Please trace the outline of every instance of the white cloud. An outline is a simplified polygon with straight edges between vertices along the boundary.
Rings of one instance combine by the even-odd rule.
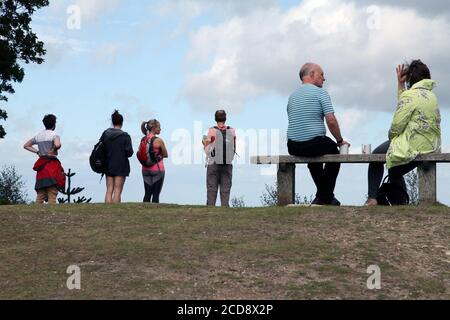
[[[82,21],[90,23],[98,21],[101,15],[104,15],[110,13],[118,8],[121,4],[121,0],[76,0],[73,4],[80,7],[81,13]]]
[[[113,99],[118,102],[118,108],[124,111],[128,121],[139,124],[137,127],[139,126],[141,122],[149,120],[155,116],[155,112],[153,107],[151,107],[149,103],[143,101],[138,97],[126,94],[118,94],[113,95]],[[134,130],[139,133],[140,133],[140,130]]]
[[[344,129],[347,134],[351,133],[357,126],[362,124],[362,120],[366,117],[367,117],[367,112],[356,109],[348,109],[339,114],[340,127]]]
[[[47,34],[41,36],[40,40],[44,42],[47,52],[44,58],[48,65],[52,66],[58,63],[68,56],[74,56],[79,55],[90,52],[87,42],[82,41],[72,38],[67,38],[67,37],[55,34]]]
[[[422,14],[429,16],[449,16],[450,12],[450,8],[448,0],[430,0],[426,1],[418,0],[399,0],[395,1],[389,0],[359,0],[354,2],[360,5],[368,5],[366,6],[375,5],[379,5],[396,7],[400,9],[411,8]]]
[[[202,71],[189,73],[181,96],[197,109],[209,109],[221,104],[229,109],[240,110],[250,100],[268,93],[276,93],[286,97],[299,84],[298,71],[303,62],[312,61],[322,64],[328,81],[326,85],[335,103],[342,108],[377,110],[394,110],[396,96],[395,64],[414,58],[420,58],[430,66],[435,79],[442,83],[448,83],[450,71],[447,54],[450,50],[450,23],[445,19],[419,15],[416,10],[407,10],[394,7],[380,6],[379,29],[375,30],[368,27],[368,21],[372,17],[366,7],[342,0],[306,0],[286,11],[273,7],[230,18],[220,24],[202,26],[192,34],[190,50],[187,55],[187,63],[201,66],[208,65]],[[443,100],[450,98],[450,94],[438,88],[438,96]]]
[[[208,14],[212,16],[216,15],[218,17],[243,16],[253,12],[275,6],[276,2],[275,0],[224,0],[220,1],[202,0],[163,0],[151,5],[151,11],[162,17],[172,17],[176,18],[176,27],[170,34],[170,38],[175,38],[186,34],[195,19],[203,15]]]
[[[154,11],[163,16],[172,15],[182,16],[182,18],[188,18],[192,19],[208,11],[212,11],[220,15],[228,16],[233,15],[245,15],[256,10],[275,6],[276,1],[272,0],[224,0],[220,1],[202,0],[165,0],[159,2],[152,6]]]
[[[68,34],[64,28],[55,28],[55,23],[59,23],[56,18],[45,21],[41,19],[36,19],[37,22],[33,25],[33,30],[37,35],[38,39],[44,43],[44,48],[48,51],[44,57],[45,61],[45,65],[53,66],[68,57],[71,57],[87,53],[91,50],[90,45],[87,41],[79,40]]]
[[[94,51],[91,62],[97,65],[110,65],[114,64],[117,60],[120,54],[127,50],[125,46],[121,44],[117,43],[107,43],[99,45]]]
[[[50,1],[50,5],[41,9],[38,13],[42,11],[44,14],[33,17],[33,21],[46,25],[50,23],[56,23],[61,27],[67,27],[67,20],[75,13],[67,10],[74,6],[80,8],[81,20],[81,28],[85,22],[86,23],[90,24],[98,22],[103,16],[111,13],[117,10],[122,3],[122,0],[60,0],[56,1]]]
[[[116,10],[120,7],[122,0],[63,0],[50,3],[49,7],[43,8],[33,20],[33,29],[38,36],[39,40],[44,42],[47,53],[44,57],[46,61],[46,65],[53,66],[66,58],[87,53],[91,53],[94,44],[80,38],[80,34],[78,29],[68,29],[67,24],[68,19],[71,17],[67,10],[70,6],[76,6],[80,8],[81,20],[80,27],[82,31],[87,26],[98,22],[102,16],[109,14]],[[101,45],[101,46],[94,51],[93,61],[102,61],[102,63],[113,63],[118,53],[123,46],[115,46],[112,44]],[[107,55],[107,53],[113,53],[113,55]]]

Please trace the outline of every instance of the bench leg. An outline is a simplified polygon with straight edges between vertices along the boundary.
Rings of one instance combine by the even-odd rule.
[[[295,164],[279,164],[278,167],[277,181],[278,193],[278,205],[283,206],[295,203]]]
[[[426,204],[428,205],[437,203],[436,188],[436,163],[426,162],[419,165],[418,168],[419,192],[419,204]]]

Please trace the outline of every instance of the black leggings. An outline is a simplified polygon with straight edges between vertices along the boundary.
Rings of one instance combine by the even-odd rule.
[[[379,188],[383,178],[384,172],[384,163],[372,163],[369,165],[368,176],[368,197],[375,199],[377,196],[377,192]],[[397,166],[390,169],[388,173],[390,181],[398,184],[403,187],[405,191],[407,190],[405,182],[403,176],[407,173],[413,170],[417,167],[417,163],[408,163],[408,164]],[[375,149],[372,154],[386,154],[390,146],[390,142],[386,141]]]
[[[159,199],[161,191],[163,186],[164,180],[164,175],[162,175],[162,177],[155,182],[151,184],[146,183],[144,179],[145,195],[143,201],[144,202],[146,202],[159,203]]]

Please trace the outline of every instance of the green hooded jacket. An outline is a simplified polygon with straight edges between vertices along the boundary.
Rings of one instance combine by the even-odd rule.
[[[425,79],[413,85],[411,89],[399,92],[399,98],[398,107],[393,120],[389,133],[390,147],[387,153],[386,163],[388,169],[408,163],[415,159],[420,154],[426,154],[441,151],[441,127],[440,129],[441,118],[436,97],[432,90],[436,85],[436,81]]]

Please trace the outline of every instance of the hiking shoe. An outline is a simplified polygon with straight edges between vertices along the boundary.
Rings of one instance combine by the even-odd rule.
[[[322,201],[322,200],[317,197],[315,197],[315,198],[311,203],[311,205],[326,205],[326,203]]]
[[[339,202],[336,198],[333,198],[333,199],[330,203],[329,205],[334,206],[341,206],[340,200]]]
[[[321,199],[317,197],[312,201],[311,205],[324,205],[337,206],[341,206],[340,200],[339,202],[336,198],[334,198],[330,201],[332,202],[327,203],[321,200]]]
[[[378,205],[378,201],[377,200],[373,198],[369,198],[364,205],[365,206],[374,206]]]

